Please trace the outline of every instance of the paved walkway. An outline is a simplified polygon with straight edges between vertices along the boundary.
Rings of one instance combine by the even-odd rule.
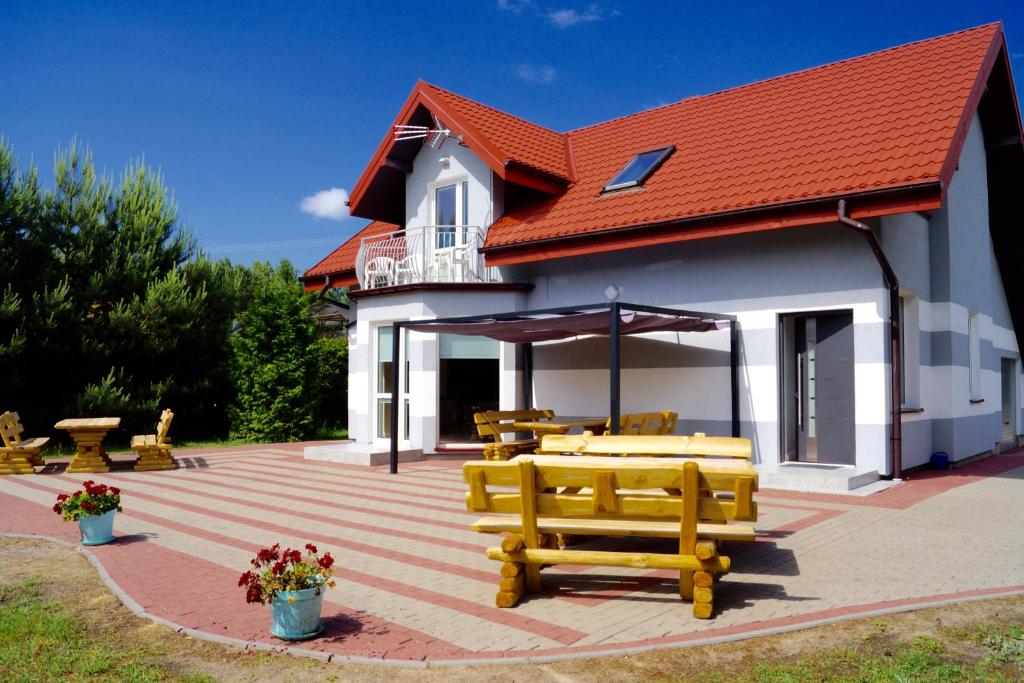
[[[325,635],[296,647],[339,656],[401,662],[485,660],[611,653],[729,638],[895,608],[1024,591],[1024,453],[992,457],[946,474],[924,473],[899,486],[867,497],[759,492],[759,542],[725,548],[734,565],[716,592],[714,619],[697,621],[679,597],[673,572],[592,567],[546,568],[545,590],[512,609],[494,608],[499,564],[485,559],[484,548],[496,539],[469,531],[460,460],[439,460],[403,465],[401,473],[302,460],[300,445],[176,452],[184,467],[174,471],[144,473],[118,471],[92,478],[124,489],[123,511],[116,521],[117,542],[89,550],[120,589],[149,614],[190,629],[247,642],[282,644],[268,635],[268,607],[246,605],[236,580],[258,548],[278,542],[297,547],[312,541],[338,558],[338,588],[325,594]],[[77,541],[77,527],[49,511],[57,493],[74,491],[85,477],[52,468],[45,474],[0,477],[0,531]],[[635,541],[656,548],[659,541]]]

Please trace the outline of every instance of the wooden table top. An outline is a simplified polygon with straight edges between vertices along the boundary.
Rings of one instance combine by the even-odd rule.
[[[574,428],[583,428],[599,426],[603,428],[607,422],[607,418],[584,418],[568,420],[563,420],[556,418],[551,421],[517,421],[513,423],[513,426],[524,431],[559,431],[566,432]]]
[[[55,424],[55,428],[66,430],[81,430],[92,429],[99,430],[104,429],[108,430],[118,427],[121,421],[120,417],[103,417],[99,418],[72,418],[62,420]]]

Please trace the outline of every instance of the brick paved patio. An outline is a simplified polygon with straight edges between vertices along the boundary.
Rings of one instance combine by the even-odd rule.
[[[440,460],[404,465],[402,473],[302,460],[301,445],[176,452],[184,467],[175,471],[143,473],[119,471],[91,478],[123,488],[125,497],[115,530],[119,541],[90,550],[115,583],[148,613],[187,628],[242,641],[281,644],[267,635],[268,607],[246,605],[236,580],[258,548],[277,542],[298,547],[310,540],[339,559],[338,588],[325,595],[325,635],[298,647],[349,657],[405,661],[516,658],[611,652],[727,638],[893,608],[1024,590],[1024,453],[996,456],[946,474],[924,473],[897,487],[866,497],[761,491],[758,543],[725,548],[735,567],[716,592],[716,615],[711,621],[696,620],[677,596],[673,572],[593,567],[546,568],[545,591],[508,610],[493,607],[499,564],[485,559],[484,548],[496,539],[467,530],[474,516],[464,509],[460,460]],[[58,465],[43,475],[0,476],[0,532],[50,536],[76,543],[77,527],[49,511],[57,492],[75,490],[84,476],[64,474]],[[657,547],[659,541],[633,541],[625,541]]]

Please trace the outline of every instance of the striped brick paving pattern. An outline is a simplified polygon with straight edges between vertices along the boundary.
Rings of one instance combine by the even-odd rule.
[[[269,607],[247,604],[236,580],[259,548],[277,543],[299,547],[310,541],[336,556],[338,587],[325,593],[323,636],[295,646],[359,659],[454,661],[598,654],[723,639],[889,609],[1024,590],[1024,454],[996,456],[944,475],[926,474],[867,498],[765,491],[759,493],[758,541],[724,546],[723,553],[733,557],[733,569],[716,590],[714,619],[696,620],[677,594],[677,575],[671,571],[562,566],[544,569],[544,591],[507,610],[494,607],[499,564],[485,558],[484,549],[498,540],[467,528],[476,515],[466,512],[460,460],[435,460],[404,465],[397,476],[384,470],[302,460],[300,445],[177,452],[181,470],[141,473],[125,469],[87,477],[123,488],[123,511],[116,519],[117,542],[89,550],[124,592],[150,614],[187,628],[248,642],[283,644],[268,635]],[[76,543],[77,528],[49,510],[57,493],[74,491],[84,478],[51,465],[43,474],[0,477],[0,532],[50,536]],[[671,541],[599,538],[579,547],[671,548]]]

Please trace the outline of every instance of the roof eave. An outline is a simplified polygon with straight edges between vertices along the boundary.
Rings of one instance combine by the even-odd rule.
[[[635,225],[505,245],[483,245],[487,266],[513,265],[671,243],[835,222],[837,200],[846,198],[850,205],[849,215],[862,219],[894,214],[938,209],[942,203],[942,184],[937,180],[891,188],[816,198],[800,202],[773,205],[687,218]]]

